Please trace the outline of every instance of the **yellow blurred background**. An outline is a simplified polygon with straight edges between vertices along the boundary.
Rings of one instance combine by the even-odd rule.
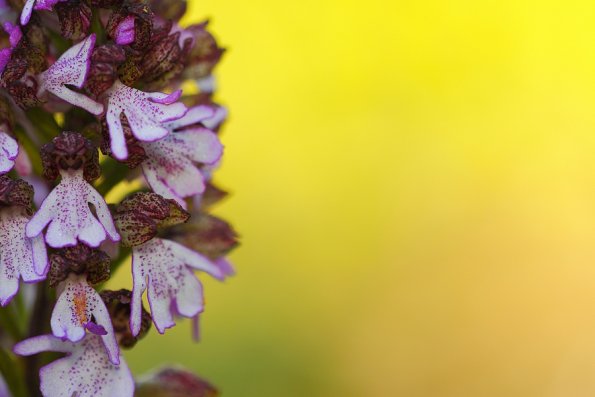
[[[226,397],[516,397],[575,397],[595,395],[595,2],[504,0],[467,1],[305,0],[296,2],[195,0],[191,5],[192,22],[211,17],[211,28],[228,51],[217,71],[220,90],[217,98],[231,108],[231,119],[222,132],[227,156],[215,180],[234,194],[215,210],[239,229],[243,244],[231,257],[239,273],[223,284],[205,279],[207,306],[202,322],[202,343],[192,345],[188,321],[160,337],[154,332],[126,357],[135,373],[142,373],[162,363],[179,362],[215,383]],[[120,272],[119,283],[130,276]]]

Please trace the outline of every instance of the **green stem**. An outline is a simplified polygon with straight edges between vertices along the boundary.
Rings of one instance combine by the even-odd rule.
[[[29,395],[26,390],[24,380],[20,373],[18,364],[13,355],[8,353],[4,348],[0,348],[0,371],[13,397],[26,397]]]
[[[26,111],[27,118],[32,122],[45,140],[45,141],[49,141],[56,136],[60,134],[61,128],[56,121],[53,116],[49,113],[44,111],[40,108],[33,108]]]
[[[15,318],[13,318],[12,311],[9,307],[5,307],[0,310],[0,323],[10,336],[14,341],[20,341],[23,336],[18,327],[17,322]]]
[[[101,165],[102,170],[103,178],[100,183],[96,186],[96,190],[102,195],[104,196],[111,190],[119,183],[123,180],[123,176],[127,174],[128,169],[127,166],[114,160],[108,157]]]

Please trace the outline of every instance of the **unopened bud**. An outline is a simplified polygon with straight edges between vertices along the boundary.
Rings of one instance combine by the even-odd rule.
[[[212,385],[188,371],[181,369],[166,368],[139,383],[136,388],[135,397],[215,397],[220,394]]]
[[[54,180],[58,175],[60,170],[74,170],[83,169],[85,179],[91,181],[99,177],[101,171],[99,165],[97,148],[90,140],[83,137],[80,133],[72,132],[63,132],[49,143],[44,145],[41,149],[41,155],[43,167],[43,175],[49,180]]]
[[[79,0],[68,0],[56,4],[55,9],[59,18],[62,34],[65,37],[74,40],[80,40],[86,36],[90,26],[92,14],[91,8],[83,1]]]

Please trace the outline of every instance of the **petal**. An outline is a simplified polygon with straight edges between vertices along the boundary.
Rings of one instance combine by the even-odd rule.
[[[20,20],[21,25],[26,25],[29,21],[32,13],[35,0],[27,0],[25,4],[24,5],[21,15]]]
[[[183,90],[177,90],[170,94],[155,92],[147,93],[147,97],[156,103],[170,105],[168,104],[172,104],[180,99]],[[184,113],[188,111],[186,109]]]
[[[67,84],[73,86],[80,88],[83,86],[90,68],[90,60],[96,39],[95,34],[91,34],[84,40],[65,51],[60,58],[45,71],[39,75],[40,85],[38,95],[46,91],[51,93],[65,101],[71,104],[82,108],[95,115],[99,115],[103,113],[103,105],[96,102],[82,94],[67,88]]]
[[[178,243],[167,240],[163,240],[164,245],[172,252],[175,257],[186,265],[194,269],[206,272],[216,278],[222,278],[224,275],[221,269],[206,257],[193,250],[189,249]]]
[[[179,315],[189,318],[193,317],[200,313],[204,310],[203,286],[190,270],[186,269],[185,271],[186,275],[181,279],[180,288],[177,293],[175,302],[177,311]]]
[[[86,322],[86,317],[81,319],[81,315],[86,315],[86,307],[82,313],[81,313],[74,309],[74,296],[78,291],[74,291],[71,283],[59,297],[53,310],[51,318],[51,325],[52,333],[57,337],[69,340],[73,342],[77,342],[84,338],[86,332],[83,324]]]
[[[147,296],[153,320],[156,328],[159,333],[163,334],[165,330],[174,326],[175,324],[171,310],[172,296],[162,293],[157,284],[163,281],[158,278],[154,278],[149,277],[148,288],[148,294]],[[162,276],[166,276],[164,273]]]
[[[116,159],[120,160],[124,160],[128,158],[128,151],[125,139],[124,132],[121,121],[120,117],[120,113],[116,111],[112,111],[109,107],[106,116],[106,120],[108,125],[110,140],[110,144],[112,153]]]
[[[180,97],[178,92],[170,95],[158,93],[147,93],[125,85],[118,80],[114,84],[106,93],[108,100],[107,121],[109,129],[112,151],[117,158],[122,159],[127,158],[127,152],[120,120],[122,113],[126,116],[133,134],[138,140],[148,142],[160,139],[168,134],[168,130],[161,124],[167,121],[178,119],[186,114],[187,108],[180,102],[172,103]]]
[[[131,300],[131,310],[130,325],[131,331],[134,336],[138,335],[141,329],[142,311],[142,295],[146,289],[146,277],[142,269],[135,265],[135,260],[137,264],[143,259],[138,257],[138,251],[133,250],[132,262],[133,292]]]
[[[18,144],[14,139],[4,132],[0,131],[0,175],[9,172],[13,168],[14,164],[14,160],[16,159],[19,152]]]
[[[215,111],[211,107],[204,105],[198,105],[190,108],[184,116],[176,120],[166,123],[165,126],[171,131],[184,127],[199,123],[207,119],[211,118],[215,115]]]
[[[96,323],[104,329],[105,333],[100,336],[102,340],[111,362],[117,366],[120,362],[120,358],[119,347],[115,335],[110,315],[103,301],[100,296],[95,290],[88,286],[89,291],[88,298],[89,302],[93,307],[91,313],[95,319]]]
[[[195,162],[207,164],[212,164],[216,162],[222,157],[223,147],[217,135],[211,130],[204,128],[196,128],[174,134],[184,142],[186,148],[192,148],[187,152],[189,158]]]
[[[96,214],[101,224],[107,233],[111,240],[115,242],[120,240],[120,237],[115,226],[115,225],[108,206],[103,198],[92,186],[89,190],[89,194],[88,199],[91,204],[95,207]]]
[[[73,343],[59,339],[52,335],[41,335],[24,340],[16,344],[13,348],[14,353],[21,356],[28,356],[44,352],[51,352],[68,353],[73,351],[75,346]]]
[[[29,222],[26,227],[26,233],[27,237],[31,238],[39,235],[47,225],[51,222],[55,215],[54,212],[54,208],[57,202],[58,196],[57,198],[56,190],[53,190],[43,201],[41,206]]]
[[[7,304],[17,292],[19,287],[19,279],[21,276],[25,282],[35,282],[45,279],[45,274],[40,275],[35,272],[34,263],[34,251],[31,242],[25,235],[25,227],[28,221],[27,217],[16,211],[11,214],[10,209],[4,209],[0,214],[0,240],[3,242],[0,246],[0,303],[3,305]],[[47,257],[39,259],[47,261]],[[40,256],[44,255],[43,251]]]
[[[46,351],[57,351],[69,354],[45,366],[40,370],[41,386],[41,391],[44,397],[69,397],[73,395],[80,397],[132,397],[134,393],[134,380],[130,371],[123,359],[119,365],[115,365],[110,362],[102,345],[101,338],[92,334],[90,334],[77,344],[62,341],[52,335],[44,335],[28,339],[17,344],[14,348],[15,353],[21,355],[30,355]]]
[[[193,162],[200,163],[209,163],[217,161],[221,156],[223,148],[216,134],[206,128],[193,128],[189,130],[172,133],[160,141],[142,144],[148,159],[143,162],[142,167],[147,182],[154,192],[159,194],[166,198],[176,199],[185,209],[186,204],[183,199],[189,197],[200,194],[205,191],[204,175]]]
[[[119,238],[107,206],[101,197],[90,184],[86,182],[83,176],[83,171],[78,171],[61,171],[62,178],[59,184],[44,201],[40,209],[34,216],[27,226],[27,236],[32,237],[39,234],[49,222],[49,226],[45,237],[47,244],[54,248],[58,248],[76,245],[77,239],[93,247],[99,246],[108,236],[116,242]],[[99,220],[95,217],[89,207],[89,203],[94,205]]]
[[[31,239],[31,245],[33,253],[33,266],[35,273],[41,276],[45,277],[49,269],[49,264],[45,242],[42,236],[37,236]]]
[[[134,16],[128,16],[116,27],[115,38],[115,42],[119,45],[126,45],[134,42],[135,38],[135,20]]]
[[[209,262],[205,263],[203,257],[176,243],[158,238],[154,239],[140,246],[133,247],[133,275],[134,281],[131,323],[133,334],[138,333],[140,321],[140,300],[145,288],[145,279],[149,280],[146,285],[151,313],[156,329],[161,333],[175,325],[174,314],[178,314],[186,317],[192,317],[203,310],[202,286],[188,266],[190,263],[213,272],[219,272],[218,268]]]
[[[18,275],[8,267],[6,263],[0,259],[0,285],[2,286],[0,289],[0,304],[5,307],[12,299],[18,291],[19,287],[19,282]]]
[[[221,106],[216,106],[214,116],[202,122],[202,124],[207,128],[211,130],[217,130],[227,117],[228,116],[228,112],[226,108]]]

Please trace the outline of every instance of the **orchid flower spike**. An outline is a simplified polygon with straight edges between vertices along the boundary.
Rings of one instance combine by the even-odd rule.
[[[121,119],[122,115],[125,115],[132,132],[139,141],[148,142],[156,141],[166,136],[170,132],[163,124],[180,118],[186,114],[187,108],[179,100],[182,91],[176,91],[171,94],[156,92],[147,93],[128,86],[117,79],[114,84],[105,94],[107,98],[107,112],[106,119],[109,130],[110,146],[114,157],[120,160],[124,160],[128,157],[128,153]]]
[[[40,235],[44,228],[49,224],[45,237],[47,244],[55,248],[74,246],[80,241],[92,247],[97,247],[108,237],[113,241],[119,241],[120,237],[116,230],[108,207],[103,198],[87,181],[96,179],[100,172],[97,149],[90,141],[84,138],[79,133],[64,132],[42,148],[42,156],[44,164],[44,176],[51,181],[60,175],[61,181],[43,202],[39,210],[27,225],[26,230],[27,236],[31,238]],[[97,219],[93,214],[88,204],[94,205]]]
[[[71,104],[82,108],[95,115],[99,115],[103,113],[104,109],[103,105],[93,100],[85,95],[72,90],[66,86],[71,85],[78,88],[82,88],[86,80],[90,67],[90,60],[96,40],[95,34],[91,34],[84,40],[69,49],[53,64],[45,71],[38,75],[39,85],[37,96],[40,97],[47,91],[67,102]]]
[[[147,158],[142,164],[142,169],[148,184],[154,192],[166,198],[173,198],[186,209],[184,198],[201,194],[205,188],[205,177],[196,164],[212,164],[217,162],[222,154],[223,148],[216,134],[212,131],[199,125],[199,123],[213,116],[213,111],[209,107],[200,105],[190,109],[185,116],[175,121],[165,124],[171,133],[157,142],[141,143]]]
[[[29,238],[25,235],[25,227],[30,218],[31,211],[30,209],[33,196],[33,190],[31,186],[22,180],[13,180],[6,176],[0,176],[0,240],[3,244],[0,244],[0,304],[5,307],[19,290],[19,277],[28,283],[37,282],[45,279],[49,267],[45,244],[41,236]]]
[[[66,353],[67,355],[41,368],[40,372],[41,390],[44,397],[69,397],[75,395],[79,397],[133,397],[135,386],[132,374],[123,358],[119,357],[119,364],[114,364],[105,353],[101,337],[93,334],[87,334],[80,342],[76,343],[50,335],[42,335],[27,339],[16,344],[13,349],[15,355],[28,356],[44,352],[51,352]]]

